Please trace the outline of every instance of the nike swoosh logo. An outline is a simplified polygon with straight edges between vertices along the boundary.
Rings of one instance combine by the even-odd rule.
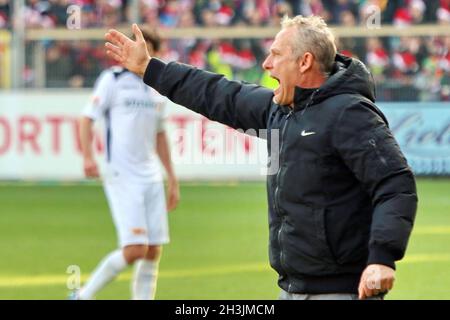
[[[301,136],[307,136],[315,134],[315,132],[306,132],[304,129],[301,133]]]

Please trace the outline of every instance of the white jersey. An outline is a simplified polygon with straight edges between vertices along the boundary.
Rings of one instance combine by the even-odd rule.
[[[106,150],[106,158],[109,170],[113,170],[115,175],[119,174],[124,178],[137,182],[148,183],[162,180],[162,175],[156,153],[156,133],[163,130],[162,115],[167,99],[145,84],[139,77],[125,69],[118,67],[113,67],[103,72],[96,82],[92,99],[83,112],[84,115],[94,120],[104,118],[106,130],[105,144]]]

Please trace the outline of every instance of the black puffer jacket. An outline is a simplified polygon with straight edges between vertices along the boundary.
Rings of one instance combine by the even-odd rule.
[[[395,268],[395,261],[403,257],[414,221],[417,203],[414,177],[382,114],[374,104],[374,86],[371,76],[363,64],[357,60],[337,55],[333,73],[321,87],[315,90],[296,88],[294,109],[273,103],[273,91],[261,87],[228,80],[221,76],[176,63],[165,64],[152,58],[144,77],[144,82],[177,103],[234,128],[249,129],[269,129],[268,146],[272,163],[279,158],[279,169],[267,179],[270,237],[270,263],[279,275],[279,286],[291,293],[356,293],[361,273],[368,264],[383,264]],[[273,141],[278,142],[279,148],[273,148]],[[279,140],[272,135],[279,133]]]

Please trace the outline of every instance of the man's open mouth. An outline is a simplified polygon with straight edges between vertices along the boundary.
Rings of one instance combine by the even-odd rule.
[[[278,88],[277,86],[274,90],[274,95],[277,95],[280,91],[280,81],[277,77],[271,76],[272,78],[278,82]]]
[[[270,77],[277,81],[279,84],[280,82],[280,81],[277,77],[270,75]]]

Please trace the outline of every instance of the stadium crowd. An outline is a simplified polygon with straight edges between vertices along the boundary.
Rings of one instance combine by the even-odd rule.
[[[407,25],[423,23],[450,23],[450,0],[400,0],[396,1],[378,0],[209,0],[139,0],[142,21],[155,26],[164,27],[205,26],[253,25],[263,26],[268,25],[278,25],[279,17],[287,13],[293,15],[301,14],[306,16],[311,14],[320,15],[330,24],[345,24],[348,19],[352,19],[362,23],[372,13],[371,6],[375,5],[380,8],[382,15],[382,22],[397,25]],[[131,0],[26,0],[25,19],[27,27],[40,28],[47,28],[65,25],[68,5],[77,5],[81,7],[83,16],[82,22],[84,27],[108,27],[130,22]],[[8,27],[11,23],[10,12],[13,5],[11,0],[0,0],[0,27]]]
[[[382,23],[403,26],[415,24],[450,24],[450,0],[401,0],[395,1],[377,0],[211,0],[141,0],[139,4],[142,23],[158,28],[164,33],[164,28],[181,28],[201,26],[209,27],[226,26],[278,26],[283,15],[320,15],[331,25],[357,26],[366,23],[375,5],[380,9]],[[338,49],[344,54],[357,57],[368,64],[378,84],[378,96],[379,100],[398,101],[423,100],[428,101],[450,100],[450,37],[388,37],[384,38],[338,38]],[[274,85],[260,67],[270,45],[269,40],[253,39],[208,40],[200,39],[178,39],[165,41],[162,48],[162,58],[168,61],[177,60],[224,74],[229,77],[270,86]],[[46,45],[46,86],[51,87],[90,87],[100,71],[112,63],[105,59],[102,43],[89,41],[47,41]],[[65,26],[67,17],[67,7],[72,4],[79,5],[82,13],[81,20],[82,28],[102,27],[107,28],[131,22],[131,0],[28,0],[24,14],[26,27],[31,28],[52,28]],[[0,0],[0,28],[10,28],[12,23],[10,13],[13,1]],[[34,74],[31,61],[23,74],[29,86],[33,86]]]

